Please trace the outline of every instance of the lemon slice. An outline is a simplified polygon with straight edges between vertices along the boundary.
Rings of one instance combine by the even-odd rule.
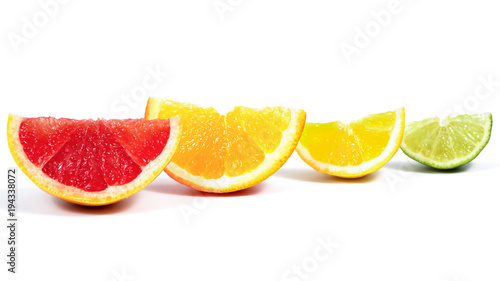
[[[394,111],[370,115],[345,125],[341,121],[326,123],[307,123],[296,149],[302,160],[319,172],[346,178],[358,178],[374,172],[384,166],[395,154],[399,148],[403,137],[405,120],[404,108],[400,108]]]

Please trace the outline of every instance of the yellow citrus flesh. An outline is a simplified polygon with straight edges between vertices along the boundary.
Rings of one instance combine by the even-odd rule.
[[[401,145],[404,129],[404,108],[395,111],[371,115],[347,124],[341,122],[321,123],[307,123],[297,148],[297,152],[304,161],[316,170],[331,175],[348,178],[357,178],[373,172],[384,166],[395,154]]]
[[[157,118],[166,119],[176,116],[180,116],[183,124],[183,130],[177,150],[170,163],[165,170],[171,177],[181,183],[202,191],[221,193],[236,191],[258,184],[278,170],[291,155],[298,142],[305,123],[306,113],[302,110],[293,110],[282,107],[269,107],[262,109],[249,108],[240,106],[236,107],[225,115],[220,114],[214,108],[204,108],[187,103],[167,101],[157,98],[150,98],[146,109],[145,118],[150,119]]]

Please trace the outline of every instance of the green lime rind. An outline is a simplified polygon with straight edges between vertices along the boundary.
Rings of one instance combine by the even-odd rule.
[[[490,140],[493,121],[492,115],[489,113],[471,115],[467,114],[441,120],[438,118],[431,118],[420,121],[412,122],[406,126],[403,141],[401,145],[401,150],[409,157],[418,162],[437,169],[447,170],[457,168],[470,162],[478,156]]]

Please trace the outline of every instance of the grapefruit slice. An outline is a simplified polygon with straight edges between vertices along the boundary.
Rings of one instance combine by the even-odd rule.
[[[339,121],[327,123],[307,123],[299,143],[296,149],[301,158],[314,169],[320,172],[343,178],[358,178],[374,172],[383,167],[397,152],[402,142],[405,125],[405,118],[404,107],[393,111],[369,115],[348,124],[343,123]]]
[[[48,117],[28,118],[10,114],[8,120],[7,131],[9,148],[14,159],[19,167],[35,184],[48,193],[66,201],[83,205],[104,205],[113,203],[128,197],[139,191],[157,177],[169,162],[177,146],[180,134],[179,118],[164,120],[129,119],[123,120],[80,120]]]
[[[172,178],[180,183],[201,191],[217,193],[225,193],[241,190],[258,184],[276,172],[287,160],[293,152],[298,142],[305,123],[306,113],[302,110],[296,110],[283,107],[268,107],[261,109],[257,109],[240,106],[236,107],[225,115],[219,113],[213,108],[204,108],[188,103],[175,102],[156,98],[149,98],[145,114],[146,119],[167,119],[173,116],[180,116],[184,127],[178,149],[164,171]]]

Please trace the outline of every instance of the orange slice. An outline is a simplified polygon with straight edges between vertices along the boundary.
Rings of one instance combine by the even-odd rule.
[[[338,121],[329,123],[307,123],[297,148],[298,154],[306,163],[319,172],[346,178],[357,178],[374,172],[382,167],[395,155],[401,144],[405,125],[405,118],[404,107],[394,111],[371,115],[347,124]]]
[[[157,98],[149,98],[145,115],[146,119],[152,119],[156,118],[167,119],[179,115],[183,124],[183,131],[178,148],[171,161],[165,169],[166,173],[178,182],[202,191],[218,193],[230,192],[244,189],[257,184],[263,181],[277,171],[287,160],[291,155],[297,144],[305,123],[306,113],[302,110],[294,110],[283,107],[267,107],[263,109],[257,109],[238,106],[223,116],[212,108],[204,108],[191,104],[164,100]]]
[[[10,114],[7,127],[8,143],[12,156],[19,167],[35,184],[48,193],[66,201],[84,205],[104,205],[113,203],[128,197],[140,190],[157,177],[169,162],[177,146],[180,135],[179,119],[161,120],[130,119],[124,120],[80,120],[48,117],[28,118]]]

